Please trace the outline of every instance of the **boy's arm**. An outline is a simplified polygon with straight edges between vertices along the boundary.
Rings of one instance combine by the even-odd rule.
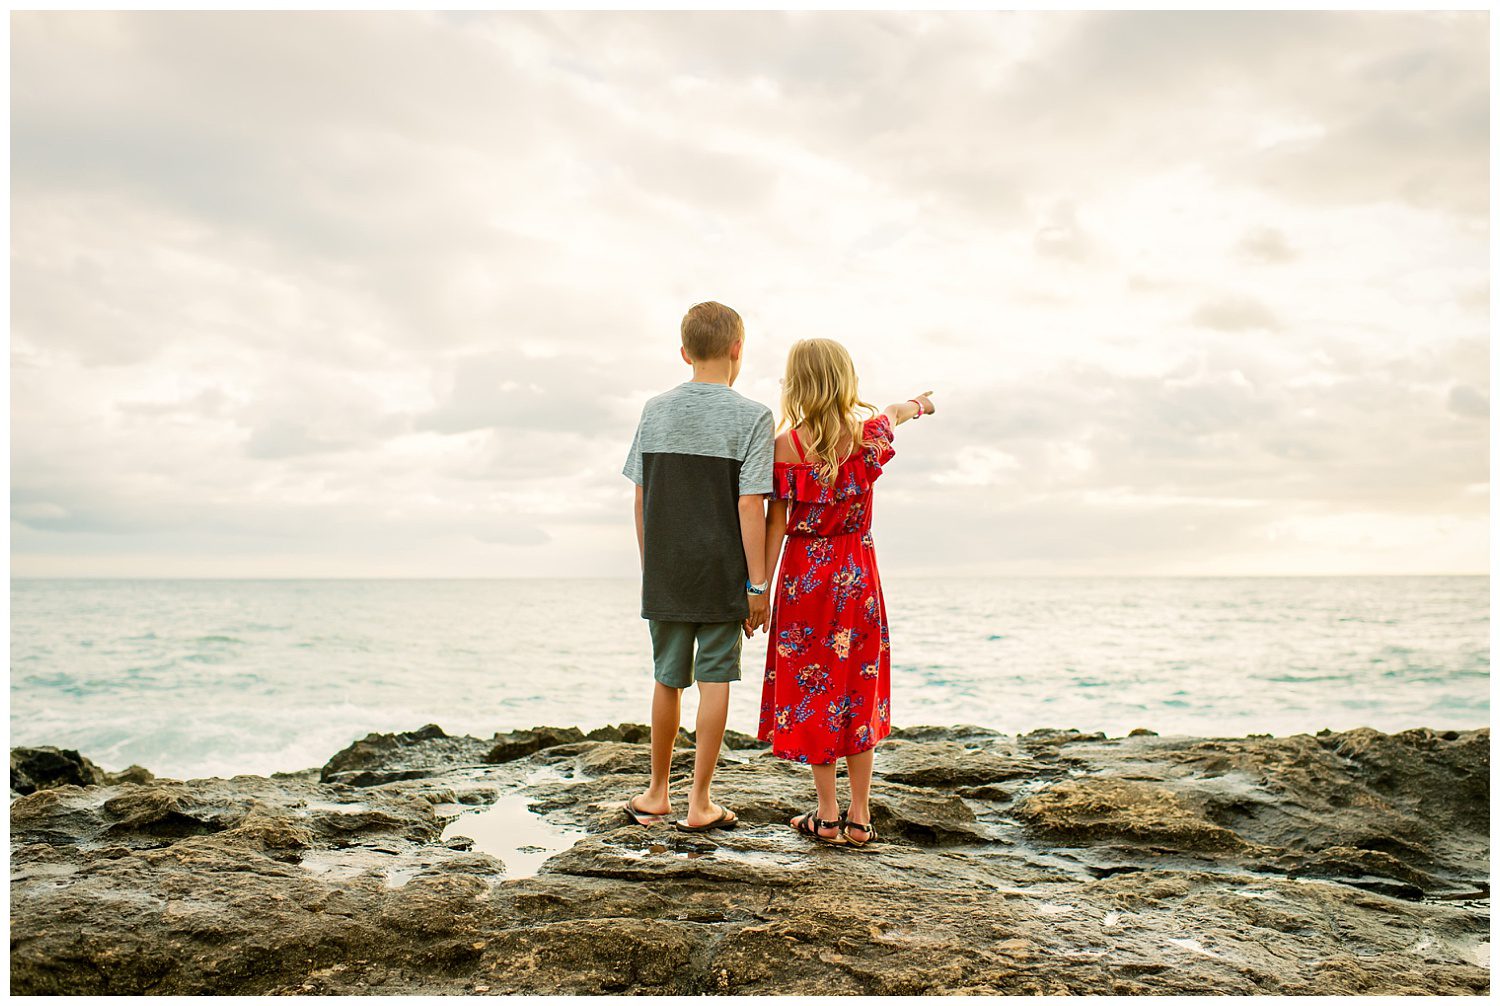
[[[739,516],[743,545],[750,583],[758,584],[766,581],[766,559],[765,550],[766,526],[765,499],[763,495],[742,495],[739,499]]]
[[[760,494],[740,495],[738,506],[743,549],[746,559],[749,581],[755,584],[767,582],[765,549],[766,525],[764,496]],[[764,594],[748,594],[749,616],[746,621],[747,634],[767,621],[769,606],[769,588]]]
[[[634,501],[634,518],[642,571],[644,568],[644,516],[643,509],[644,493],[643,486],[638,484],[635,488]]]
[[[761,407],[749,437],[739,476],[740,483],[739,514],[743,546],[749,582],[753,584],[767,583],[765,547],[766,517],[765,502],[773,487],[774,424],[770,410]],[[769,616],[769,587],[765,593],[748,595],[749,616],[744,624],[748,636],[756,628],[766,623]]]

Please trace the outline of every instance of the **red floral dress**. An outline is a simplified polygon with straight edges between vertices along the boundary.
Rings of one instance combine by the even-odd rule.
[[[817,481],[814,465],[805,461],[773,463],[773,494],[788,501],[787,533],[774,593],[758,737],[771,742],[776,756],[804,763],[824,764],[869,750],[890,733],[890,649],[885,607],[870,529],[873,484],[893,454],[891,421],[882,414],[864,423],[864,446],[839,467],[834,487]],[[791,437],[800,457],[806,457],[794,430]]]

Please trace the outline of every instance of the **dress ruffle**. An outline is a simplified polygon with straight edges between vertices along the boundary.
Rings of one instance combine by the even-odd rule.
[[[892,428],[888,417],[882,413],[867,421],[863,428],[863,439],[871,443],[840,466],[835,485],[830,485],[816,478],[817,466],[809,462],[777,462],[773,464],[773,492],[775,498],[815,504],[827,504],[870,493],[883,465],[894,456]]]

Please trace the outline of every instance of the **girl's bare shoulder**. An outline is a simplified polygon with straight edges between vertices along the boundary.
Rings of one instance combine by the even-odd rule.
[[[796,451],[791,439],[790,430],[778,434],[775,439],[774,462],[791,463],[799,461]]]

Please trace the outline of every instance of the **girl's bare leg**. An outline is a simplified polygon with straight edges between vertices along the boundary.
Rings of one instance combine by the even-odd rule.
[[[873,768],[874,748],[846,758],[850,788],[850,802],[847,819],[857,824],[870,824],[869,798]],[[856,843],[866,837],[864,833],[856,830],[850,834],[854,834]]]
[[[823,765],[811,765],[818,799],[817,817],[826,821],[837,821],[839,814],[836,787],[836,762]],[[818,829],[818,834],[826,838],[836,838],[840,832],[836,824],[833,827]],[[795,817],[789,820],[789,824],[795,829]]]

